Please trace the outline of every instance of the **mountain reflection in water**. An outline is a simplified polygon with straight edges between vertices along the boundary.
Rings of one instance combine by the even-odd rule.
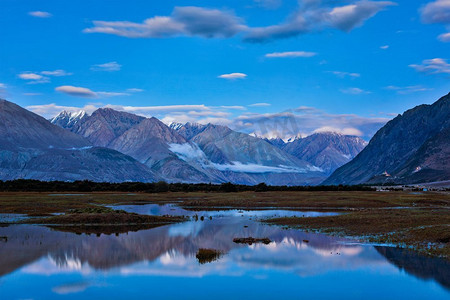
[[[287,298],[298,298],[300,293],[306,297],[325,298],[356,298],[369,292],[378,297],[391,298],[410,295],[412,299],[425,295],[432,296],[426,298],[444,298],[449,296],[450,267],[447,261],[433,258],[425,258],[414,253],[400,249],[362,245],[349,240],[266,225],[254,220],[265,215],[260,212],[197,212],[198,215],[213,216],[212,220],[192,221],[133,232],[98,236],[63,232],[39,226],[17,225],[0,228],[0,236],[6,236],[8,241],[0,242],[0,289],[7,298],[41,298],[46,299],[62,295],[93,297],[99,293],[107,298],[143,297],[152,296],[156,298],[209,298],[207,293],[218,293],[215,297],[219,299],[245,295],[249,298],[272,298],[280,294]],[[201,248],[218,250],[225,254],[212,263],[199,264],[195,254]],[[233,243],[233,237],[269,237],[273,242],[269,244],[240,245]],[[161,211],[175,209],[170,207],[159,207]],[[137,211],[146,207],[135,207]],[[186,210],[177,212],[186,214]],[[381,284],[379,288],[372,288]]]

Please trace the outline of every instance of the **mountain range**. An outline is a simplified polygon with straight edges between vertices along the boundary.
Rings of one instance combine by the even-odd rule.
[[[190,183],[209,182],[217,183],[228,182],[253,185],[262,182],[273,185],[308,185],[320,183],[336,168],[351,159],[355,152],[362,149],[364,142],[358,138],[328,133],[315,134],[311,146],[300,155],[289,146],[291,142],[275,145],[270,141],[232,130],[225,126],[209,124],[185,123],[187,124],[173,123],[168,126],[155,118],[146,118],[125,112],[102,107],[89,115],[82,111],[73,113],[64,111],[48,121],[85,138],[94,146],[110,148],[132,157],[163,179],[169,182],[186,182]],[[326,141],[330,141],[327,146],[322,146]],[[307,151],[316,151],[306,155]],[[342,149],[351,149],[350,152]],[[315,162],[320,162],[319,167]]]
[[[86,179],[96,181],[139,181],[148,182],[162,180],[169,182],[204,183],[220,183],[227,182],[252,185],[262,182],[273,185],[351,184],[392,182],[399,183],[411,183],[450,180],[450,149],[449,145],[450,123],[450,96],[447,95],[432,105],[422,105],[408,111],[392,120],[379,130],[369,143],[357,137],[328,132],[315,133],[304,138],[297,137],[287,142],[279,138],[270,140],[235,131],[223,125],[188,123],[184,124],[174,123],[168,126],[154,117],[148,118],[109,108],[99,108],[90,115],[82,111],[74,113],[64,111],[54,118],[47,120],[6,100],[0,100],[0,180],[23,178],[46,180],[77,180]]]
[[[390,121],[376,133],[367,146],[350,162],[336,170],[324,183],[329,185],[338,184],[358,184],[365,183],[370,184],[385,183],[408,184],[450,180],[450,93],[431,105],[420,105],[403,113]]]
[[[320,168],[328,175],[338,168],[351,160],[364,149],[367,144],[367,142],[358,137],[345,135],[333,132],[325,132],[321,133],[315,133],[304,138],[299,138],[293,139],[290,143],[278,138],[267,140],[272,144],[292,155],[302,160],[304,160]]]
[[[209,124],[204,125],[187,123],[168,126],[155,118],[146,118],[127,113],[106,108],[102,108],[95,111],[92,115],[80,118],[74,123],[65,111],[50,121],[89,140],[95,146],[108,147],[130,156],[149,168],[168,182],[187,182],[191,183],[208,182],[231,182],[241,184],[256,184],[263,182],[274,185],[304,185],[317,184],[325,178],[326,174],[319,168],[303,160],[299,159],[263,140],[243,133],[236,132],[225,126]],[[64,123],[63,120],[71,120],[73,124]],[[75,116],[85,116],[81,112]]]

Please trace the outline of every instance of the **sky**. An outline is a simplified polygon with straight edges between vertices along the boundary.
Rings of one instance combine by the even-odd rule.
[[[2,0],[0,4],[0,96],[47,118],[63,110],[75,111],[83,109],[90,113],[99,107],[110,107],[146,116],[154,116],[165,122],[194,122],[223,124],[240,131],[270,137],[305,136],[315,132],[332,131],[369,138],[386,122],[406,110],[421,104],[431,104],[450,91],[450,0],[421,1],[411,0],[384,1],[324,0],[239,0],[217,1],[173,0],[157,1],[131,0],[76,0]]]

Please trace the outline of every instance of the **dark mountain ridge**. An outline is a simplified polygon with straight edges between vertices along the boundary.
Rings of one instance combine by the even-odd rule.
[[[388,182],[397,183],[414,183],[450,180],[450,129],[450,93],[431,105],[421,105],[409,110],[393,119],[377,132],[368,145],[355,159],[335,171],[323,184],[339,184],[382,183]]]

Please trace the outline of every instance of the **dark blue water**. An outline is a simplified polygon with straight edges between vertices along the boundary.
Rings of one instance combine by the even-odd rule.
[[[39,226],[19,225],[0,227],[0,237],[7,237],[6,241],[0,239],[0,299],[238,299],[450,299],[450,266],[447,261],[419,256],[414,253],[400,249],[360,244],[354,241],[265,225],[256,220],[277,213],[255,211],[187,212],[172,206],[130,206],[126,210],[157,214],[195,214],[206,217],[204,221],[192,221],[140,231],[99,236],[65,232]],[[219,249],[225,255],[210,263],[200,264],[195,256],[199,248]],[[269,237],[273,242],[269,244],[240,245],[233,243],[233,237]],[[299,214],[307,216],[318,215],[280,210],[279,215]]]

